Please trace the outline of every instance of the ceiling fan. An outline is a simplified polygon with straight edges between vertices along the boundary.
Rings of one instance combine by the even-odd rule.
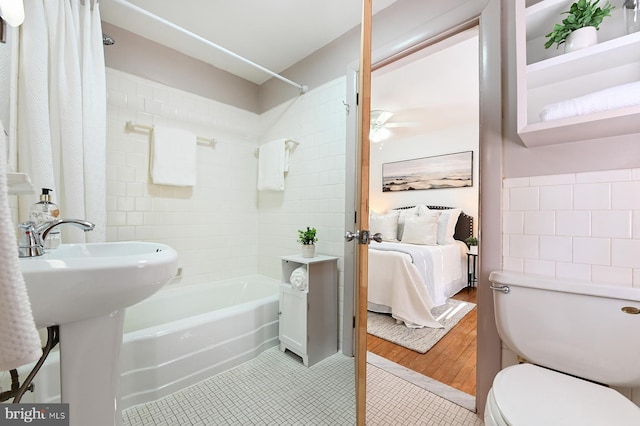
[[[392,133],[387,128],[402,127],[413,127],[421,125],[417,122],[387,122],[394,114],[393,112],[384,110],[372,110],[370,117],[370,141],[374,143],[378,143],[389,137]]]

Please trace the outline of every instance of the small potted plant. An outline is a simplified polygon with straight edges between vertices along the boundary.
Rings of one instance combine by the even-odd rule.
[[[316,236],[317,231],[315,228],[307,227],[306,226],[306,230],[298,230],[298,242],[302,244],[302,256],[306,258],[311,258],[315,256],[315,244],[318,240]]]
[[[468,237],[465,241],[465,242],[469,248],[469,253],[476,254],[478,253],[478,239],[475,237]]]
[[[601,7],[598,5],[601,0],[579,0],[571,5],[570,10],[562,13],[568,16],[562,20],[561,24],[556,24],[551,32],[545,36],[548,39],[545,45],[546,50],[555,43],[557,49],[561,44],[565,44],[565,52],[571,51],[597,44],[597,31],[604,18],[609,16],[613,7],[608,1]]]

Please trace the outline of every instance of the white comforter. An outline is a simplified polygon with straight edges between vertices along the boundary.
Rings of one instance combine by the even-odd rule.
[[[390,312],[394,318],[403,321],[410,327],[425,327],[440,328],[441,326],[433,317],[430,312],[433,307],[445,303],[447,299],[461,289],[466,283],[465,259],[466,247],[461,241],[451,245],[425,246],[386,242],[378,244],[372,243],[369,252],[369,281],[368,300],[370,310],[381,312]]]

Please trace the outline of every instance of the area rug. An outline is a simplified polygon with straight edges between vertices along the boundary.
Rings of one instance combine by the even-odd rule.
[[[367,331],[368,333],[415,351],[421,353],[425,353],[430,349],[444,336],[468,313],[476,307],[474,303],[460,301],[452,299],[448,299],[446,303],[440,306],[433,308],[431,312],[438,322],[442,324],[445,328],[439,329],[428,328],[426,327],[417,329],[409,328],[403,323],[397,324],[395,319],[389,314],[384,314],[368,312]]]

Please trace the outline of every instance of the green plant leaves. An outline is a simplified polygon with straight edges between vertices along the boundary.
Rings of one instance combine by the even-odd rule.
[[[562,20],[562,24],[555,24],[553,30],[545,36],[548,39],[544,46],[547,49],[554,44],[558,47],[565,42],[567,37],[571,32],[583,27],[592,26],[598,29],[604,18],[610,16],[610,12],[614,7],[610,4],[608,0],[602,8],[598,6],[599,0],[579,0],[571,5],[570,10],[562,13],[568,16]]]
[[[316,236],[317,230],[314,228],[307,227],[306,230],[298,230],[298,242],[305,245],[313,244],[318,241],[318,240]]]

